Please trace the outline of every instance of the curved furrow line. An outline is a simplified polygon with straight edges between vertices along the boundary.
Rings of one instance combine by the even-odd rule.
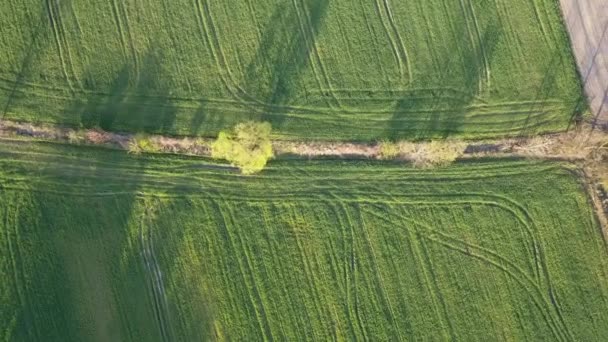
[[[291,107],[292,112],[285,112],[273,111],[263,112],[267,115],[298,118],[306,120],[317,121],[340,124],[346,127],[359,128],[360,125],[347,123],[343,119],[345,118],[352,119],[351,115],[358,115],[358,119],[376,122],[383,122],[388,119],[382,118],[367,118],[362,116],[367,115],[394,114],[395,110],[363,110],[343,109],[336,111],[328,108],[312,107]],[[248,103],[228,100],[214,99],[205,99],[205,102],[216,103],[216,109],[244,112],[249,112],[251,108],[255,108],[259,103],[252,102]],[[531,107],[535,103],[528,101],[522,101],[522,103],[513,102],[490,104],[474,104],[466,107],[467,110],[501,108],[509,105],[518,106],[523,106],[530,102]],[[534,128],[542,126],[548,122],[558,118],[557,112],[552,117],[532,125],[511,127],[510,129],[498,128],[490,132],[517,132],[526,127]],[[423,109],[414,111],[399,111],[400,114],[438,113],[439,112],[449,113],[453,111],[449,109]],[[510,123],[514,124],[518,121],[509,120],[504,121],[478,122],[466,121],[469,126],[473,124],[491,126],[500,123]],[[24,89],[18,89],[18,92],[33,94],[37,96],[67,100],[72,100],[72,97],[52,96],[52,95],[28,92]],[[426,118],[406,117],[402,117],[393,120],[407,122],[427,122]],[[526,114],[530,111],[507,111],[506,108],[504,112],[492,113],[497,115],[518,114]],[[172,107],[185,108],[190,108],[194,109],[199,107],[193,105],[191,106],[183,104],[171,104]],[[468,117],[487,116],[491,113],[472,113]],[[532,118],[547,116],[547,112],[542,111],[535,114]],[[196,101],[195,99],[175,98],[180,101]],[[231,108],[220,106],[220,104],[231,104],[236,107]],[[561,101],[554,99],[550,102],[558,105]],[[552,111],[558,111],[562,106],[554,108],[548,108]],[[528,122],[529,118],[518,120]],[[124,103],[137,103],[134,101],[127,101]],[[443,121],[446,125],[450,123],[449,121]],[[562,108],[566,108],[568,104],[564,104]],[[263,108],[258,108],[259,111],[263,111]],[[239,107],[241,104],[243,108]]]
[[[543,294],[539,284],[536,283],[526,272],[509,260],[496,252],[480,246],[459,239],[432,228],[428,225],[419,222],[391,211],[390,215],[395,216],[401,220],[413,223],[415,226],[423,228],[428,234],[420,234],[421,237],[444,246],[444,247],[458,251],[466,255],[471,256],[488,263],[500,269],[521,285],[535,302],[541,313],[548,316],[547,324],[555,328],[557,332],[568,336],[564,326],[560,326],[560,319],[553,317],[551,309],[552,305]],[[364,210],[369,214],[387,222],[393,222],[384,216],[370,210]],[[444,241],[452,241],[452,243]],[[561,335],[555,335],[562,337]],[[435,237],[440,236],[441,238]]]
[[[314,51],[315,58],[321,71],[321,75],[325,82],[325,86],[329,91],[336,104],[329,103],[330,108],[334,108],[341,109],[343,106],[333,91],[333,86],[322,59],[315,39],[316,35],[308,10],[303,5],[301,9],[297,5],[302,5],[304,0],[293,0],[293,2],[302,31],[303,36],[310,50]],[[311,65],[314,73],[318,73],[312,62]],[[304,12],[303,18],[300,11]],[[319,89],[324,89],[321,85]]]
[[[229,227],[235,220],[229,208],[224,208],[223,200],[219,199],[211,199],[216,207],[217,211],[220,215],[222,225],[229,239],[232,250],[234,251],[242,278],[246,286],[250,301],[252,305],[260,331],[263,337],[264,341],[269,341],[273,339],[268,318],[262,297],[259,292],[252,266],[250,262],[251,259],[245,247],[241,236],[237,233],[238,238],[240,241],[241,251],[240,258],[237,253],[237,249],[234,235]],[[245,258],[245,263],[241,260]]]
[[[209,8],[208,0],[194,0],[199,20],[199,27],[209,46],[211,53],[219,72],[222,82],[226,88],[231,94],[234,99],[245,105],[250,102],[256,103],[261,106],[269,109],[288,110],[288,108],[269,104],[263,102],[250,95],[239,86],[233,77],[222,49],[216,29]],[[262,113],[258,108],[252,107],[251,109],[257,110]]]
[[[475,43],[474,45],[475,40],[469,24],[469,16],[467,13],[467,7],[465,4],[465,0],[459,0],[461,9],[463,13],[464,26],[465,25],[466,26],[466,30],[468,34],[471,46],[471,49],[475,50]],[[478,85],[478,93],[482,93],[483,87],[481,78],[479,78]],[[481,67],[479,67],[478,59],[476,57],[475,61],[478,66],[476,67],[481,70]]]
[[[559,25],[557,29],[554,26],[554,25],[553,21],[549,20],[548,19],[548,24],[549,30],[553,39],[553,43],[554,45],[558,43],[560,40],[559,35],[560,34],[556,31],[559,30]],[[551,16],[551,12],[550,14],[549,9],[547,6],[547,2],[542,0],[533,0],[536,1],[541,1],[541,6],[544,11],[546,18],[550,18]]]
[[[131,54],[135,70],[134,77],[135,75],[134,84],[139,84],[140,74],[141,70],[140,69],[140,65],[139,58],[137,54],[137,50],[134,44],[135,41],[133,37],[131,27],[130,29],[129,19],[126,7],[124,1],[120,1],[122,11],[120,11],[124,20],[124,25],[127,33],[128,39],[128,44]],[[116,0],[111,0],[115,3]]]
[[[316,278],[312,270],[311,263],[302,246],[299,236],[300,234],[296,231],[296,227],[292,226],[294,240],[295,240],[300,259],[301,259],[305,276],[307,283],[309,289],[312,294],[312,300],[317,316],[321,322],[325,320],[320,304],[322,301],[318,290],[320,287],[316,283]],[[293,207],[289,207],[289,219],[297,219],[297,214]],[[315,339],[320,337],[316,336],[315,335]]]
[[[194,93],[191,82],[189,77],[190,75],[182,70],[184,63],[181,59],[177,58],[172,58],[175,62],[178,73],[186,82],[187,87],[190,94]],[[178,51],[179,55],[185,55],[182,48],[179,48],[176,42],[176,36],[174,28],[171,20],[168,20],[164,26],[167,28],[168,35],[172,45],[175,50]],[[167,0],[161,0],[165,16],[170,12],[170,8],[167,4]],[[194,98],[190,98],[190,100],[195,100]]]
[[[437,301],[441,303],[442,310],[444,315],[443,319],[444,319],[448,326],[449,335],[444,339],[446,340],[457,341],[457,335],[454,330],[454,326],[450,317],[446,303],[440,289],[439,284],[431,256],[425,241],[421,239],[417,239],[415,244],[416,246],[420,245],[420,249],[423,257],[422,264],[423,269],[428,269],[430,274],[430,278],[435,289],[436,290],[432,291],[437,293]],[[414,236],[412,231],[409,236]],[[428,266],[424,264],[427,262]]]
[[[526,227],[534,241],[535,253],[535,260],[537,264],[537,269],[539,280],[541,269],[545,279],[552,305],[554,306],[557,314],[567,334],[571,340],[575,340],[572,334],[566,323],[554,290],[551,279],[545,253],[542,245],[540,242],[539,231],[529,211],[522,205],[509,197],[502,195],[493,194],[494,198],[499,198],[509,203],[517,208],[525,217],[527,222]]]
[[[230,179],[224,180],[200,180],[193,182],[193,178],[186,175],[176,176],[174,181],[168,181],[166,176],[173,177],[169,174],[160,174],[156,175],[146,175],[144,180],[147,192],[155,190],[170,190],[178,187],[182,193],[188,190],[187,194],[195,195],[202,190],[207,190],[207,196],[222,190],[230,183]],[[431,194],[411,194],[402,197],[410,200],[402,200],[395,196],[393,200],[387,202],[386,193],[373,190],[365,192],[369,199],[363,200],[356,198],[359,191],[353,193],[354,198],[342,198],[353,203],[376,203],[380,202],[402,204],[413,204],[422,205],[432,203],[427,200],[412,200],[412,198],[437,198]],[[105,184],[109,187],[112,183],[107,182],[115,179],[117,186],[129,178],[124,175],[117,175],[115,170],[102,173],[97,172],[84,179],[93,180],[102,177],[107,180]],[[295,187],[305,187],[311,181],[294,181],[285,183],[285,187],[291,187],[293,194],[306,195],[317,201],[320,199],[309,195],[309,190],[294,191]],[[66,182],[52,182],[46,181],[47,177],[39,177],[35,180],[38,184],[55,185],[63,188]],[[8,183],[13,185],[20,181],[25,181],[32,178],[7,176],[1,178]],[[229,195],[231,199],[263,200],[265,197],[254,196],[250,195],[242,196]],[[75,188],[90,189],[96,188],[91,184],[69,184]],[[289,198],[289,195],[270,194],[268,198],[281,199]],[[61,169],[58,164],[58,176],[74,174]],[[494,202],[478,200],[474,203],[484,204],[501,205]],[[362,176],[354,176],[353,178],[343,179],[335,181],[355,181]],[[325,185],[316,191],[327,191],[333,187]],[[454,203],[459,205],[463,201],[441,201],[447,204]],[[228,177],[232,174],[225,173],[216,175],[222,177]],[[136,176],[135,172],[132,176],[133,179],[141,177],[141,173]],[[419,182],[425,183],[433,179],[424,179]],[[35,165],[35,161],[30,161],[29,165]],[[229,178],[242,178],[234,173],[235,177]],[[49,172],[43,169],[37,172]],[[87,172],[86,168],[79,172]],[[443,180],[454,181],[448,178]],[[82,174],[77,171],[76,175]],[[388,181],[385,176],[384,182]],[[514,175],[521,175],[521,172]],[[49,173],[50,177],[54,173]]]
[[[292,0],[292,4],[294,8],[298,22],[299,29],[305,42],[307,46],[307,50],[315,50],[315,60],[320,63],[320,57],[316,48],[316,44],[310,42],[306,28],[306,24],[307,25],[302,17],[298,3],[303,0]],[[326,72],[322,69],[321,73],[325,81],[326,87],[324,87],[323,82],[320,77],[316,65],[315,61],[311,58],[309,58],[311,68],[315,78],[318,87],[321,92],[327,87],[327,88],[331,89],[331,86],[329,85],[328,76]],[[332,105],[329,101],[328,104],[331,108]],[[333,97],[333,91],[332,94]]]
[[[70,90],[73,93],[75,89],[70,78],[67,71],[66,62],[63,52],[63,49],[57,23],[56,15],[54,14],[55,10],[53,3],[50,3],[54,0],[47,0],[45,1],[53,35],[57,50],[58,56],[60,60],[61,67],[63,75]]]
[[[361,227],[364,233],[367,246],[371,256],[371,262],[373,266],[374,270],[379,286],[384,301],[386,302],[387,308],[390,314],[390,320],[397,334],[399,340],[403,342],[403,337],[400,332],[401,330],[398,325],[396,319],[395,311],[392,304],[385,285],[384,279],[379,269],[378,264],[376,253],[371,241],[370,235],[364,220],[363,216],[361,216],[361,208],[357,205],[357,211],[359,215],[359,220],[361,224]],[[348,215],[348,212],[345,213]]]
[[[369,33],[369,37],[377,37],[376,31],[371,24],[367,11],[364,5],[368,5],[368,2],[364,0],[359,0],[360,10],[363,14],[363,18],[364,18],[368,33]],[[372,40],[376,48],[373,49],[380,69],[387,85],[390,84],[390,79],[386,70],[383,63],[379,53],[379,48],[377,48],[377,43],[378,43],[377,39]],[[334,89],[334,93],[338,90]]]
[[[355,246],[354,242],[355,240],[354,225],[351,218],[348,214],[348,210],[343,202],[337,201],[337,207],[341,212],[344,216],[345,222],[349,229],[351,242],[351,246],[350,265],[352,278],[354,303],[354,311],[357,324],[365,341],[369,341],[369,336],[367,332],[367,327],[364,323],[359,309],[359,299],[357,289],[357,263],[354,250]]]
[[[222,69],[225,74],[222,78],[225,85],[235,98],[241,101],[247,102],[247,101],[255,103],[262,107],[261,109],[255,108],[261,113],[267,114],[274,111],[274,113],[283,115],[285,112],[296,111],[301,108],[289,105],[278,105],[262,101],[251,95],[238,84],[233,76],[222,48],[212,16],[209,7],[209,0],[195,0],[197,4],[197,9],[199,13],[208,43],[212,49],[212,53],[222,76]],[[305,38],[308,39],[304,29],[302,28]],[[298,6],[296,1],[301,0],[294,0],[294,6]],[[300,25],[305,25],[301,20]]]
[[[24,305],[22,308],[24,312],[24,316],[27,316],[28,327],[29,329],[33,328],[35,339],[39,339],[43,336],[40,331],[37,321],[32,312],[33,306],[27,293],[28,287],[26,279],[26,272],[23,266],[22,260],[24,260],[19,243],[19,220],[20,202],[16,200],[14,211],[14,216],[12,221],[13,225],[15,240],[14,247],[11,243],[11,253],[13,256],[15,263],[14,267],[15,275],[24,281],[18,282],[20,289],[22,286],[25,290],[23,294],[20,290],[20,300]],[[18,262],[20,265],[16,266]]]
[[[151,227],[145,228],[145,222],[148,215],[149,215],[147,207],[140,220],[140,240],[142,260],[148,276],[149,288],[153,302],[154,312],[163,341],[171,341],[169,326],[167,322],[168,312],[167,304],[161,272],[155,255],[153,249]]]
[[[550,303],[542,296],[542,292],[539,288],[533,287],[534,291],[529,289],[528,286],[532,286],[536,284],[530,284],[525,280],[521,279],[506,267],[502,264],[503,260],[498,261],[488,258],[482,254],[477,253],[470,251],[475,248],[470,245],[465,245],[465,248],[459,247],[441,240],[426,236],[422,236],[430,241],[437,243],[445,247],[475,258],[487,263],[499,269],[522,286],[536,305],[554,335],[558,339],[568,341],[567,335],[559,324],[559,319],[557,319],[551,314]]]
[[[123,53],[125,57],[126,58],[128,54],[128,50],[127,45],[122,26],[118,7],[116,3],[116,0],[111,0],[111,8],[115,24],[116,24],[117,31],[121,45]]]
[[[517,39],[516,30],[514,29],[512,20],[510,20],[510,5],[506,3],[509,0],[496,0],[494,1],[500,26],[507,28],[504,31],[507,37],[508,44],[516,49],[518,57],[516,57],[511,49],[510,51],[509,49],[512,60],[514,65],[518,59],[521,60],[525,59],[526,54],[522,51],[522,47],[517,43]],[[504,16],[505,20],[502,20]]]
[[[255,26],[257,37],[258,35],[258,41],[262,41],[262,33],[260,29],[259,21],[257,19],[256,7],[253,5],[252,0],[246,0],[249,11],[253,25]]]
[[[483,41],[480,29],[479,24],[475,10],[471,0],[467,0],[472,18],[479,45],[480,52],[481,52],[485,78],[486,78],[486,87],[489,92],[491,85],[491,71],[489,61]],[[479,92],[481,93],[482,88]]]
[[[58,37],[65,47],[65,49],[67,56],[66,62],[69,67],[71,71],[72,76],[74,80],[78,85],[78,89],[84,89],[83,85],[78,76],[75,69],[71,51],[69,45],[69,41],[66,36],[66,31],[61,12],[60,6],[58,0],[54,0],[54,6],[55,14],[54,16],[56,21],[55,23],[57,31]]]
[[[413,78],[410,55],[407,50],[406,46],[402,38],[394,17],[392,9],[390,2],[392,0],[383,0],[384,7],[388,16],[389,22],[391,26],[397,42],[401,52],[405,61],[406,66],[408,75],[408,83],[413,83]]]
[[[4,229],[6,242],[10,263],[10,269],[11,269],[14,291],[17,295],[18,300],[24,319],[25,326],[29,328],[26,331],[28,337],[33,338],[30,334],[34,331],[33,327],[35,322],[30,316],[30,309],[26,296],[22,291],[25,287],[21,284],[19,271],[23,272],[21,267],[18,266],[16,258],[16,250],[17,246],[13,247],[11,235],[9,229]],[[9,212],[8,207],[3,214],[4,218],[4,228],[14,227],[13,235],[18,228],[17,222],[11,222],[9,219]],[[15,217],[12,221],[16,221]],[[11,204],[9,201],[9,207]]]
[[[540,27],[543,39],[548,46],[552,45],[548,38],[548,34],[538,6],[537,1],[538,0],[532,0],[529,2],[531,2],[534,12],[535,18]]]
[[[446,205],[455,205],[459,206],[465,204],[477,204],[496,207],[509,213],[523,226],[526,234],[531,242],[534,259],[534,263],[532,267],[535,271],[534,275],[540,282],[542,263],[542,253],[539,238],[532,229],[533,219],[527,210],[519,203],[505,196],[488,193],[459,193],[454,197],[463,198],[462,201],[445,201],[446,194],[440,194],[434,195],[441,200],[430,201],[426,204],[431,205],[437,204]],[[484,199],[493,199],[507,202],[506,205],[496,202],[485,200]],[[399,200],[393,195],[385,192],[386,196],[395,201]],[[472,200],[464,197],[469,197],[482,199],[482,200]]]
[[[215,43],[210,35],[205,13],[209,9],[204,8],[204,4],[200,2],[206,0],[193,0],[200,34],[202,36],[209,47],[210,52],[215,63],[219,73],[219,77],[222,82],[224,86],[230,93],[234,100],[246,106],[246,101],[244,101],[232,87],[224,74],[226,72],[226,68],[222,64],[217,54]]]
[[[392,52],[399,69],[399,73],[402,80],[402,82],[405,78],[405,70],[403,58],[391,33],[386,22],[385,16],[383,15],[384,9],[383,11],[383,6],[380,2],[380,0],[375,0],[374,6],[377,14],[381,22],[386,36],[390,43]]]
[[[357,308],[358,304],[356,300],[356,265],[354,239],[354,232],[351,226],[347,221],[343,214],[345,209],[342,204],[331,201],[326,201],[324,205],[332,211],[333,215],[336,219],[339,227],[341,240],[344,247],[344,258],[343,263],[344,271],[344,282],[342,290],[345,295],[345,304],[348,317],[348,322],[356,339],[360,338],[364,340],[368,339],[365,333],[359,313]],[[351,303],[351,290],[354,292],[355,300],[354,306]],[[347,245],[351,245],[347,254]],[[361,333],[360,337],[357,331]]]
[[[438,299],[434,290],[431,284],[428,273],[423,260],[424,260],[419,247],[415,238],[414,231],[405,226],[405,230],[408,236],[408,242],[409,242],[412,254],[416,259],[416,264],[420,265],[422,276],[424,280],[426,290],[428,294],[431,299],[432,306],[438,320],[444,331],[448,330],[446,329],[442,313],[438,305]],[[359,206],[359,213],[363,220],[362,212],[366,211],[365,209]],[[394,222],[388,222],[388,220],[384,220],[392,225],[394,225]],[[375,213],[371,211],[367,213],[373,213],[375,217]],[[449,339],[445,336],[446,340]]]

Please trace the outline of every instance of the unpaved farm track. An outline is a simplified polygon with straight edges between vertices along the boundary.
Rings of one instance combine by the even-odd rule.
[[[578,66],[584,82],[585,88],[596,123],[602,125],[608,125],[608,0],[560,0],[566,23],[571,39]]]

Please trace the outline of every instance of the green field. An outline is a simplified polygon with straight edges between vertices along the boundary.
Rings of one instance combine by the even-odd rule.
[[[564,130],[581,102],[581,90],[557,0],[367,0],[118,0],[100,1],[78,0],[5,0],[0,5],[0,110],[5,118],[117,130],[159,132],[170,134],[214,136],[219,130],[246,120],[267,120],[273,124],[277,137],[295,139],[370,140],[385,138],[422,139],[454,134],[469,138],[526,134]]]
[[[121,152],[4,141],[0,147],[0,339],[13,341],[296,340],[438,340],[604,341],[608,340],[608,251],[578,178],[570,167],[560,163],[507,160],[463,162],[446,169],[423,172],[392,163],[329,160],[312,162],[296,160],[274,161],[264,173],[246,178],[224,167],[201,160],[173,157],[131,157]]]

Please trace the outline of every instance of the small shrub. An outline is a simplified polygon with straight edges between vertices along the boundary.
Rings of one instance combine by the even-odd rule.
[[[463,155],[467,144],[463,142],[452,140],[446,140],[444,141],[432,141],[429,143],[419,144],[415,152],[411,156],[414,167],[425,168],[446,167],[455,161],[458,158]]]
[[[238,124],[231,132],[220,132],[217,139],[211,146],[211,154],[213,158],[224,159],[241,169],[243,174],[252,174],[261,171],[265,166],[268,160],[273,157],[272,145],[270,140],[271,126],[267,121],[262,123],[256,122],[246,122]]]
[[[153,141],[148,137],[142,134],[137,134],[129,141],[128,148],[128,152],[134,154],[149,153],[160,152],[160,147],[157,143]]]
[[[70,130],[67,135],[67,139],[70,144],[79,144],[83,143],[86,137],[84,132]]]
[[[386,140],[382,141],[378,144],[379,148],[379,158],[385,160],[397,158],[401,153],[400,154],[400,149],[398,144],[390,141]]]

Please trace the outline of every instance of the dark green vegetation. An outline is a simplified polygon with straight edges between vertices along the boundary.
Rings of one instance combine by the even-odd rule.
[[[7,118],[118,130],[160,132],[171,134],[215,136],[220,130],[248,120],[270,121],[278,137],[304,139],[364,140],[438,137],[454,133],[466,138],[536,133],[566,129],[581,97],[580,87],[556,0],[369,0],[116,0],[100,1],[78,0],[4,0],[0,4],[0,112]]]
[[[3,141],[0,149],[0,337],[18,341],[161,340],[317,340],[365,338],[372,340],[548,340],[607,341],[608,333],[608,253],[581,186],[570,169],[557,163],[510,161],[466,162],[441,170],[423,172],[390,163],[329,161],[275,161],[262,174],[247,177],[206,161],[172,157],[130,156],[120,152]]]

